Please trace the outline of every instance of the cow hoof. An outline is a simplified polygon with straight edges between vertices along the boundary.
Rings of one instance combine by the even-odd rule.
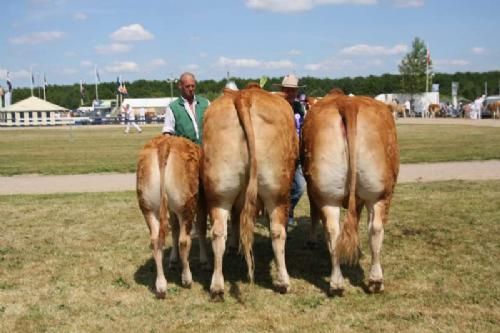
[[[373,294],[376,293],[381,293],[384,291],[384,287],[383,280],[375,281],[370,279],[368,287],[369,292]]]
[[[216,302],[223,302],[224,300],[224,291],[223,290],[219,290],[219,291],[210,291],[211,301]]]
[[[291,288],[289,284],[281,283],[276,283],[275,286],[276,291],[281,294],[285,294],[289,292]]]
[[[344,289],[342,288],[336,288],[330,287],[328,291],[328,296],[331,297],[343,297],[344,293]]]
[[[166,297],[166,292],[160,292],[156,291],[155,294],[156,298],[159,299],[165,299]]]

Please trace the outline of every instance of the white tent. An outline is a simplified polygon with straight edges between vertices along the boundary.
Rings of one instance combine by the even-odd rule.
[[[68,109],[33,96],[28,98],[6,107],[0,109],[0,126],[37,126],[65,124],[65,119],[71,119],[67,117],[68,113]]]

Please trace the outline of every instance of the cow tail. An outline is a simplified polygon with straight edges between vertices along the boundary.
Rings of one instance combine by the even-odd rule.
[[[166,140],[163,145],[159,145],[158,150],[158,158],[160,177],[160,207],[159,211],[160,231],[160,236],[158,237],[165,239],[166,235],[168,234],[170,225],[169,224],[168,199],[165,188],[165,169],[170,150],[170,143]]]
[[[248,268],[248,276],[251,283],[253,283],[254,273],[254,260],[252,247],[253,243],[254,223],[256,216],[257,192],[258,188],[257,177],[257,165],[256,154],[255,135],[251,120],[250,109],[251,105],[250,96],[246,95],[245,92],[241,92],[235,99],[235,107],[246,138],[250,168],[248,184],[247,185],[243,207],[240,216],[240,247],[243,251]]]
[[[348,208],[345,221],[338,241],[336,247],[337,252],[342,262],[349,264],[355,264],[358,260],[358,246],[359,242],[358,233],[358,219],[356,207],[356,189],[357,167],[356,141],[357,131],[357,119],[358,109],[352,104],[348,102],[342,104],[339,110],[340,114],[347,133],[346,134],[348,150],[349,170],[349,189]]]

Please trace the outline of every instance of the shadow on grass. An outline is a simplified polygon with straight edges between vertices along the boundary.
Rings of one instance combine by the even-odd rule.
[[[310,218],[301,216],[298,220],[298,226],[288,231],[290,238],[287,242],[285,252],[288,272],[291,277],[304,280],[312,284],[327,294],[329,290],[329,279],[331,271],[330,256],[325,243],[320,235],[317,248],[311,250],[305,246],[310,226]],[[271,264],[274,259],[271,239],[255,232],[253,249],[255,261],[254,281],[256,285],[266,289],[275,290],[271,273]],[[239,284],[249,282],[247,275],[247,268],[244,258],[241,254],[229,252],[226,243],[226,252],[223,259],[223,268],[224,278],[230,285],[228,292],[238,303],[243,303],[243,299]],[[199,264],[199,246],[197,238],[193,238],[190,256],[190,266],[194,282],[201,284],[208,294],[211,282],[212,270],[204,270]],[[152,256],[138,268],[134,275],[134,279],[136,283],[147,286],[153,295],[156,276],[156,268]],[[367,294],[368,288],[364,281],[364,271],[359,264],[355,266],[341,266],[344,278],[349,280],[351,285],[361,288]],[[168,269],[168,262],[171,246],[164,251],[163,267],[169,285],[174,284],[178,287],[182,287],[180,262],[175,269]],[[210,238],[207,242],[210,264],[213,265],[213,254],[211,250]],[[266,221],[259,219],[257,223],[269,227]]]
[[[317,229],[318,234],[318,243],[316,247],[312,249],[305,245],[307,240],[311,224],[309,217],[302,216],[298,218],[298,222],[296,227],[288,231],[290,238],[287,242],[286,249],[286,260],[288,271],[291,277],[304,280],[314,285],[328,295],[331,270],[330,255],[325,242],[322,236],[322,224],[318,225]],[[351,285],[361,288],[365,293],[369,293],[368,287],[364,281],[365,277],[364,271],[359,263],[354,266],[341,265],[341,269],[344,279],[348,279]]]

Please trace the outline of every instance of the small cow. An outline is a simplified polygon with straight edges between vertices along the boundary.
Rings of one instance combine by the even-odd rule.
[[[298,150],[298,139],[295,131],[292,107],[278,94],[272,94],[263,90],[257,85],[251,85],[240,91],[225,90],[223,95],[214,101],[206,111],[203,126],[203,181],[210,218],[213,223],[211,231],[214,256],[214,269],[210,289],[211,297],[222,299],[224,292],[224,280],[222,270],[223,256],[227,234],[227,222],[229,215],[233,212],[232,222],[239,225],[241,246],[247,263],[249,280],[253,282],[254,263],[252,249],[254,225],[259,204],[263,205],[270,217],[270,225],[273,249],[277,266],[278,275],[274,285],[282,292],[287,292],[290,288],[289,276],[285,264],[286,225],[290,201],[289,196]]]
[[[491,113],[492,119],[500,119],[500,101],[496,101],[487,105],[487,107]]]
[[[319,219],[323,221],[326,240],[330,254],[332,267],[329,294],[341,294],[345,288],[339,262],[356,263],[358,258],[358,222],[363,206],[367,206],[370,248],[372,253],[372,263],[369,278],[370,290],[375,292],[383,290],[383,276],[380,261],[380,255],[384,233],[384,225],[387,221],[389,209],[399,169],[399,152],[394,119],[388,105],[368,97],[349,97],[344,95],[342,91],[335,89],[312,108],[305,120],[302,135],[301,155],[305,177],[307,181],[311,212],[312,234]],[[340,207],[347,208],[346,221],[340,231]]]
[[[181,278],[183,286],[190,287],[192,279],[188,258],[191,245],[191,235],[192,223],[196,214],[197,228],[200,250],[200,263],[207,265],[206,240],[206,210],[199,194],[200,182],[200,164],[201,156],[200,147],[185,138],[167,135],[155,137],[147,143],[140,153],[137,169],[137,180],[136,187],[139,205],[150,231],[152,251],[156,266],[157,274],[155,286],[158,297],[164,297],[166,292],[167,284],[163,269],[163,245],[170,226],[172,230],[172,248],[170,256],[170,268],[178,262],[179,252],[182,265],[182,273]]]
[[[405,106],[394,101],[390,103],[388,103],[388,104],[390,108],[393,115],[394,119],[396,119],[399,117],[407,118],[406,117],[406,110]]]
[[[433,104],[429,104],[428,109],[428,113],[430,118],[434,118],[439,115],[440,115],[441,109],[440,105],[432,103]]]

